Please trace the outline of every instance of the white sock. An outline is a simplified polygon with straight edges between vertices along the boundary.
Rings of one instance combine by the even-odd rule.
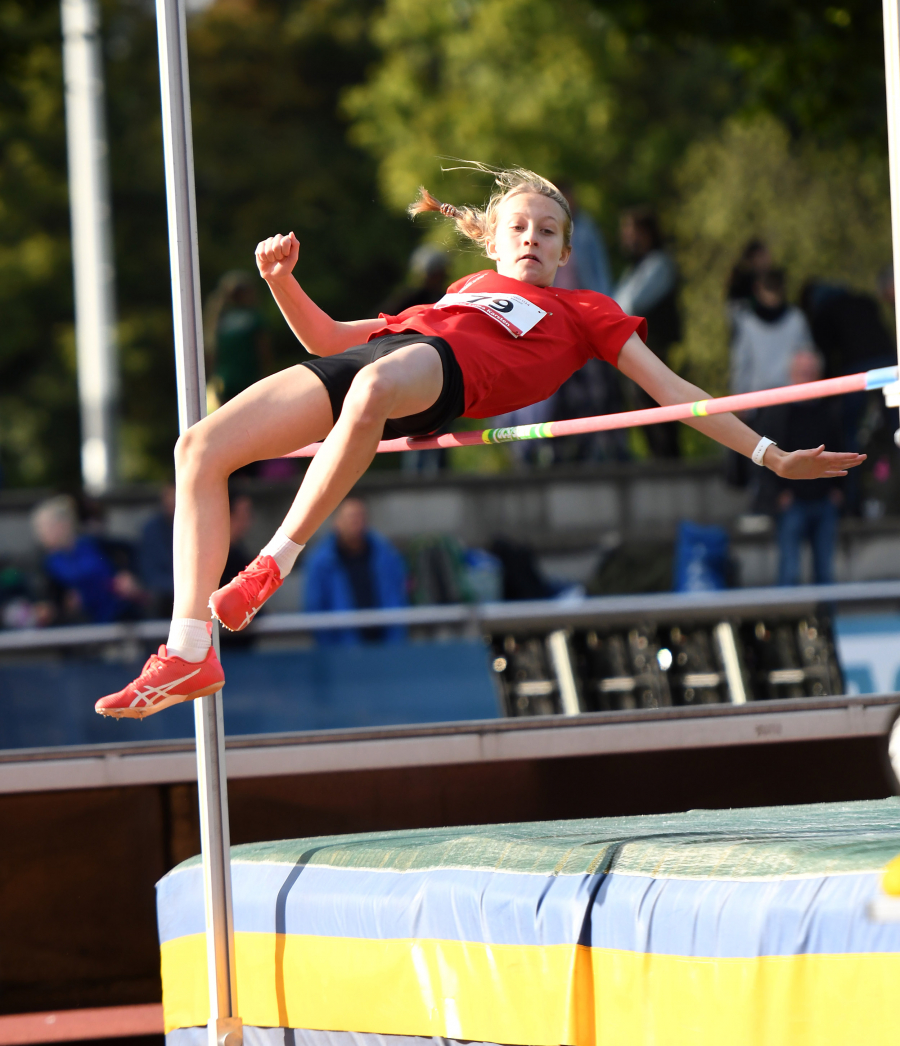
[[[279,526],[270,542],[261,550],[260,555],[267,555],[272,557],[278,566],[282,579],[286,577],[291,571],[299,554],[306,544],[299,544],[291,540]]]
[[[172,619],[170,626],[169,636],[166,645],[168,655],[174,655],[190,662],[198,662],[204,660],[211,644],[211,639],[209,622],[202,620],[185,618],[187,619]]]

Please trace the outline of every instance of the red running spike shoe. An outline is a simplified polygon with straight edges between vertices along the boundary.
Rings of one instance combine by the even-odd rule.
[[[212,646],[202,662],[187,661],[175,655],[169,656],[163,644],[156,655],[151,655],[138,678],[119,692],[102,698],[94,704],[97,714],[118,718],[144,718],[172,705],[215,693],[224,686],[224,672]]]
[[[263,604],[284,583],[274,557],[260,554],[243,570],[227,584],[212,594],[209,601],[209,607],[215,617],[230,631],[240,631],[249,625]]]

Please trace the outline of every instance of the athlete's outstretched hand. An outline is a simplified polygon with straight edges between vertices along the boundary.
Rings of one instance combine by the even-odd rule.
[[[845,476],[848,469],[858,466],[865,460],[866,455],[849,452],[827,452],[823,445],[816,448],[791,452],[783,452],[770,464],[774,471],[783,478],[795,480]],[[765,464],[771,463],[766,459]]]
[[[259,243],[256,248],[255,255],[260,274],[265,280],[290,275],[299,257],[299,242],[292,231],[286,235],[275,235]]]

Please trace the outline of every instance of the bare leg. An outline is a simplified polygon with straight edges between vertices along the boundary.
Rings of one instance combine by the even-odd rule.
[[[386,420],[415,414],[428,409],[437,401],[443,386],[443,370],[440,356],[434,346],[420,343],[407,346],[367,366],[356,376],[345,400],[341,415],[308,469],[297,495],[282,525],[284,532],[297,543],[305,543],[349,492],[372,461]]]
[[[229,547],[229,511],[227,481],[233,471],[251,462],[282,455],[324,437],[332,427],[332,411],[327,391],[319,378],[309,369],[298,365],[256,383],[182,435],[176,446],[176,507],[174,525],[174,576],[175,580],[174,617],[207,620],[209,595],[218,587]]]

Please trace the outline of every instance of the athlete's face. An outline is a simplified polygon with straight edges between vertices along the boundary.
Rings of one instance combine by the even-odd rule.
[[[486,240],[487,255],[496,261],[498,274],[539,286],[548,286],[552,284],[557,268],[568,260],[570,249],[564,245],[565,213],[554,200],[536,193],[519,193],[505,200],[498,209],[496,226],[493,236]]]

